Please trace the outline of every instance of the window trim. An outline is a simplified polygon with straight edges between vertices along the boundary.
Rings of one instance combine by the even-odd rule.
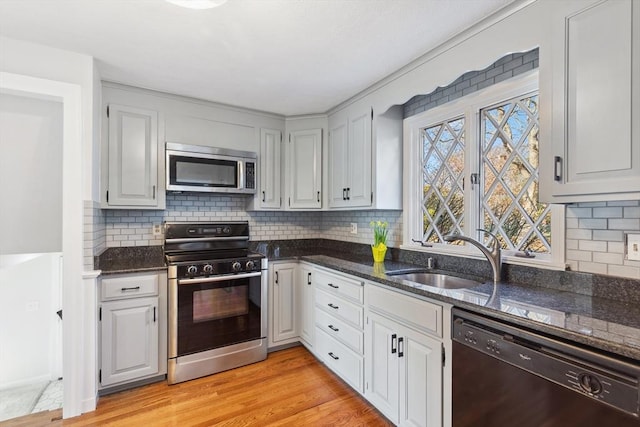
[[[539,90],[538,79],[538,70],[536,69],[488,87],[403,120],[403,224],[403,240],[402,249],[474,258],[485,259],[479,250],[473,246],[467,244],[460,246],[443,243],[436,243],[426,249],[411,239],[422,239],[422,216],[417,208],[422,198],[421,169],[420,130],[443,121],[464,115],[465,149],[464,173],[466,181],[470,182],[469,173],[474,172],[479,163],[478,136],[480,125],[480,110],[494,104]],[[512,251],[503,251],[503,259],[505,263],[540,267],[561,270],[565,270],[565,210],[563,205],[551,205],[552,225],[552,251],[550,255],[533,258],[517,258]],[[464,191],[465,212],[479,212],[480,202],[472,185],[466,185]],[[465,215],[464,234],[475,237],[479,219],[475,216]]]

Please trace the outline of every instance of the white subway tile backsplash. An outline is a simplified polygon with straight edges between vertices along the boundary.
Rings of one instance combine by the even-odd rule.
[[[640,229],[640,219],[629,218],[631,219],[609,219],[609,229],[616,230],[636,230]]]
[[[593,208],[593,218],[622,218],[622,214],[623,212],[622,207],[618,206],[613,207],[609,206],[607,207],[603,207]]]
[[[608,264],[611,268],[611,265],[619,265],[619,266],[623,265],[624,258],[623,254],[618,253],[598,252],[594,252],[592,261],[594,262]]]
[[[567,206],[566,213],[566,262],[572,270],[632,278],[640,278],[640,262],[629,261],[624,259],[624,232],[640,232],[640,213],[640,201],[620,201],[618,202],[609,202],[581,203]]]
[[[607,242],[602,241],[584,240],[579,241],[578,249],[582,251],[594,251],[607,252]]]
[[[607,274],[607,264],[598,263],[590,262],[579,262],[578,267],[579,271],[587,273],[602,274]]]

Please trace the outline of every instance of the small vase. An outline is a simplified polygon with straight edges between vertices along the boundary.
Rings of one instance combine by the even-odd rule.
[[[375,263],[379,263],[384,262],[384,260],[387,249],[386,245],[382,244],[379,244],[379,245],[371,247],[372,251],[373,258]]]

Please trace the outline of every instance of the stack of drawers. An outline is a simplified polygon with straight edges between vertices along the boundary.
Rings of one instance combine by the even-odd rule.
[[[364,290],[364,282],[355,278],[331,272],[318,268],[315,272],[314,284],[315,290],[316,352],[323,362],[346,382],[363,394],[364,366],[363,362],[364,346],[364,310],[363,306]]]

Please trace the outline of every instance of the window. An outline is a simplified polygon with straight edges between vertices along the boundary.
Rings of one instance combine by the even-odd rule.
[[[538,203],[539,98],[537,92],[537,70],[509,80],[405,120],[405,180],[405,248],[419,248],[415,241],[424,241],[434,246],[430,250],[468,254],[476,253],[476,249],[459,241],[449,244],[443,244],[443,236],[453,233],[463,234],[488,243],[486,234],[476,229],[484,229],[496,235],[504,251],[505,261],[548,265],[562,268],[564,264],[564,212],[562,207]]]

